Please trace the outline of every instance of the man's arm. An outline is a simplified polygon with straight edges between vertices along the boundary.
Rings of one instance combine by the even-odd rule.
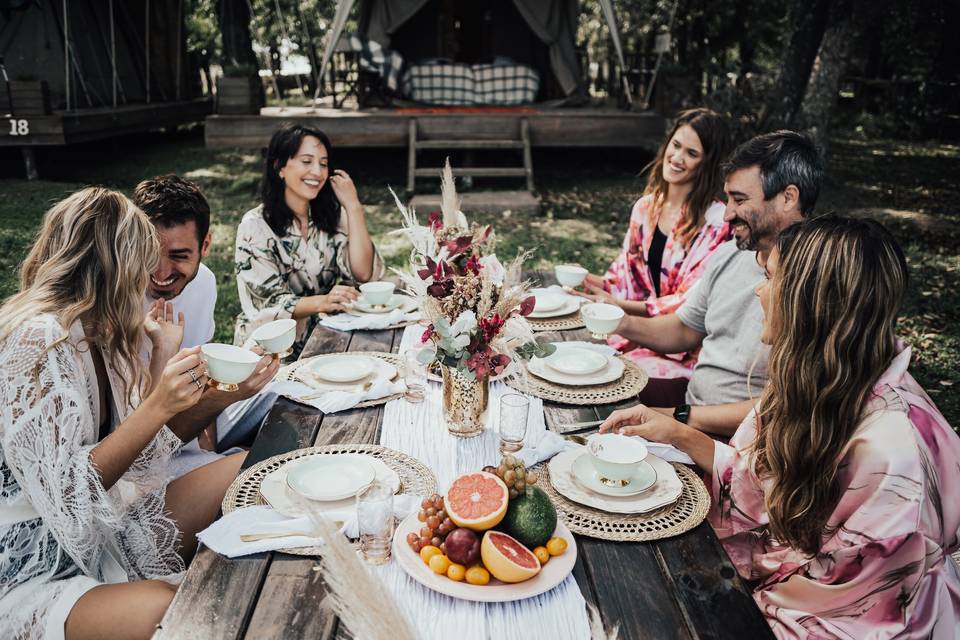
[[[701,406],[691,406],[687,424],[700,431],[730,438],[746,417],[750,410],[754,408],[757,400],[745,400],[740,402],[719,405]],[[673,418],[676,407],[658,407],[653,409],[661,414]]]
[[[690,327],[683,323],[675,313],[671,313],[651,318],[627,315],[622,319],[615,332],[638,345],[660,353],[680,353],[694,350],[700,346],[705,334]]]

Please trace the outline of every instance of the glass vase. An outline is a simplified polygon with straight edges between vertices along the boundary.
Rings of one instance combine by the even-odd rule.
[[[458,437],[469,438],[482,434],[486,420],[489,394],[489,382],[487,378],[477,379],[468,374],[464,374],[454,368],[441,365],[444,416],[449,432]]]

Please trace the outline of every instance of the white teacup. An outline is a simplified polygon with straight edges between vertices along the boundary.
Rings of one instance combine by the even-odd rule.
[[[588,274],[588,270],[582,266],[570,264],[555,265],[555,275],[559,284],[566,287],[575,288],[580,286],[583,282]]]
[[[583,306],[581,309],[581,314],[586,327],[591,333],[593,338],[598,339],[605,339],[609,334],[614,332],[625,314],[621,307],[605,303],[592,303]]]
[[[289,355],[292,346],[296,338],[296,331],[297,321],[293,319],[280,319],[265,324],[257,328],[251,335],[252,339],[268,354],[275,354],[282,357]]]
[[[388,303],[395,289],[395,283],[384,281],[375,281],[362,284],[359,288],[362,294],[364,300],[373,306],[382,306]]]
[[[261,358],[262,357],[251,351],[232,345],[213,343],[209,343],[201,346],[201,358],[207,366],[208,376],[215,387],[223,391],[236,391],[239,383],[247,379],[254,371]]]
[[[647,448],[645,444],[637,439],[620,434],[608,433],[591,436],[588,440],[587,449],[591,457],[591,461],[599,476],[601,482],[613,486],[625,486],[636,471],[637,465],[647,457]]]

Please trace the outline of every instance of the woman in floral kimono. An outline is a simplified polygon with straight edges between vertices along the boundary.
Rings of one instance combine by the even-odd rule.
[[[893,238],[877,222],[829,217],[797,225],[785,231],[766,265],[769,279],[757,289],[764,315],[763,341],[771,345],[768,383],[753,411],[726,445],[643,406],[614,413],[602,427],[675,444],[709,472],[714,502],[709,519],[742,577],[753,587],[755,600],[778,638],[955,638],[960,624],[960,574],[950,554],[959,548],[960,502],[953,493],[960,485],[960,439],[907,370],[912,351],[895,337],[895,322],[907,283],[907,262]]]
[[[725,205],[716,198],[722,189],[721,163],[728,150],[726,118],[710,110],[700,108],[680,112],[666,140],[649,166],[648,180],[643,196],[634,204],[621,253],[609,268],[605,276],[588,275],[583,288],[588,298],[621,306],[628,313],[645,316],[654,316],[673,312],[681,305],[687,292],[698,280],[710,255],[724,242],[731,238],[730,229],[723,219]],[[644,368],[652,379],[689,379],[696,360],[696,353],[659,354],[647,349],[638,348],[619,336],[611,336],[610,344],[631,356]]]
[[[196,534],[215,518],[225,491],[240,466],[242,454],[210,463],[171,482],[170,459],[185,441],[198,435],[174,432],[164,424],[175,414],[194,405],[201,396],[206,379],[197,349],[185,349],[171,359],[151,386],[139,357],[143,334],[143,295],[160,253],[153,223],[121,193],[90,187],[74,194],[49,209],[37,241],[21,268],[21,289],[0,308],[0,637],[12,639],[53,638],[149,638],[173,597],[175,583],[196,548]]]
[[[316,314],[342,312],[344,304],[360,296],[352,285],[383,277],[383,262],[371,239],[355,186],[345,171],[331,168],[332,147],[326,134],[297,124],[283,126],[274,134],[268,147],[262,184],[262,204],[244,215],[237,231],[235,256],[239,294],[242,311],[237,318],[234,342],[244,344],[253,329],[269,321],[291,317],[298,320],[297,344],[293,348],[298,353],[316,322]]]

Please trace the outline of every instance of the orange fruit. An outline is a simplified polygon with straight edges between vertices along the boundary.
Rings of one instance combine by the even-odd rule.
[[[438,547],[431,545],[426,545],[420,550],[419,554],[421,558],[425,564],[429,564],[432,557],[433,557],[442,553]]]
[[[561,555],[566,551],[568,544],[564,538],[558,537],[553,537],[547,542],[546,547],[551,556],[557,556]]]
[[[543,546],[537,546],[533,551],[534,555],[535,555],[542,565],[547,563],[551,557],[549,552],[547,548]]]
[[[448,568],[446,574],[449,579],[456,581],[463,581],[467,571],[465,566],[457,563],[451,563]]]
[[[452,483],[444,497],[444,506],[449,517],[457,526],[480,532],[485,531],[499,524],[506,514],[509,501],[508,488],[498,476],[481,471],[465,474],[459,477]]]
[[[492,576],[505,583],[517,583],[531,578],[539,573],[541,564],[537,557],[517,540],[507,534],[497,531],[487,531],[484,535],[481,545],[481,556],[484,565]]]
[[[487,585],[490,580],[490,574],[485,568],[479,565],[471,567],[466,571],[466,581],[472,585]]]
[[[442,554],[432,556],[428,563],[430,570],[439,575],[445,575],[451,563],[448,558]]]

